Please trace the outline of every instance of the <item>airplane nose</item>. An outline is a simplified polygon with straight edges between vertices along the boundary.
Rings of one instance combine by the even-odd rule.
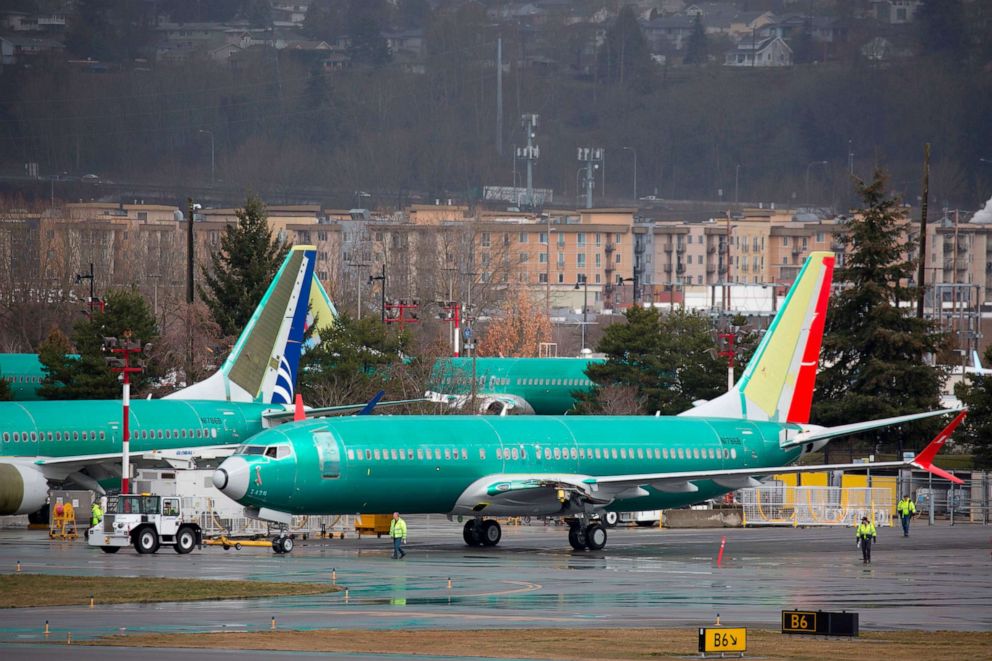
[[[249,480],[249,465],[242,457],[228,457],[213,474],[212,480],[215,487],[231,499],[238,500],[246,494]]]

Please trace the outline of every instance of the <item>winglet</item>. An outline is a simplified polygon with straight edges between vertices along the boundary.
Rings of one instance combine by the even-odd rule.
[[[950,437],[953,431],[965,417],[968,409],[964,409],[930,442],[926,448],[916,455],[910,463],[912,465],[957,484],[964,484],[963,480],[933,465],[933,460],[939,451]]]
[[[306,419],[302,395],[298,392],[295,397],[295,402],[294,415],[293,419],[295,423]]]
[[[370,415],[376,406],[383,397],[386,391],[380,389],[356,415]]]

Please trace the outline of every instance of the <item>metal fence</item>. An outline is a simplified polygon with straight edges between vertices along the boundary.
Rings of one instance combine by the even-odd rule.
[[[909,495],[915,504],[918,516],[927,518],[931,524],[939,520],[946,521],[952,524],[973,523],[988,525],[992,522],[992,511],[989,506],[992,501],[992,476],[988,472],[976,471],[956,474],[965,481],[963,485],[956,485],[946,480],[935,478],[928,473],[916,471],[902,471],[897,481],[899,496]]]
[[[772,483],[762,486],[738,491],[744,514],[744,525],[837,526],[853,527],[864,516],[868,516],[878,526],[891,526],[895,503],[890,489],[880,488],[859,488],[786,486],[780,483]]]

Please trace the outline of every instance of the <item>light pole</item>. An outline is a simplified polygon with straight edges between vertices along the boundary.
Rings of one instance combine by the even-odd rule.
[[[826,166],[830,161],[822,160],[820,161],[815,161],[808,163],[806,168],[805,179],[805,200],[808,205],[810,204],[809,189],[810,169],[814,166],[821,165]]]
[[[638,298],[638,277],[635,271],[634,277],[625,278],[621,276],[617,276],[617,286],[623,287],[625,282],[630,282],[633,284],[632,303],[636,305]]]
[[[200,129],[197,133],[202,133],[210,135],[211,151],[211,186],[215,185],[215,146],[214,135],[213,131]]]
[[[92,317],[94,298],[94,272],[93,263],[90,263],[89,268],[89,274],[76,274],[75,279],[75,284],[80,284],[82,280],[89,280],[89,287],[90,291],[89,302],[89,306],[90,316]]]
[[[742,166],[739,162],[735,167],[735,192],[734,199],[735,205],[739,204],[739,173]]]
[[[581,329],[581,349],[580,353],[584,351],[586,347],[586,331],[587,319],[588,297],[588,277],[584,274],[580,274],[579,277],[583,286],[584,290]],[[580,288],[580,281],[577,281],[574,287],[575,291]]]
[[[622,147],[622,150],[626,150],[630,151],[633,155],[633,189],[634,197],[635,203],[638,199],[637,192],[637,153],[635,149],[631,147]]]
[[[381,281],[381,321],[385,323],[385,305],[386,283],[386,268],[384,263],[382,267],[381,275],[375,276],[370,275],[368,281],[370,287],[374,281]]]

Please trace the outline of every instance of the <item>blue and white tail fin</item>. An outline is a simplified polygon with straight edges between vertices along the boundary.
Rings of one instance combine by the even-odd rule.
[[[314,246],[295,246],[290,251],[224,364],[218,371],[205,380],[167,396],[172,399],[190,399],[292,404],[294,389],[308,315],[308,305],[313,297],[314,269],[316,250]]]
[[[829,252],[813,252],[808,257],[783,303],[739,380],[731,391],[679,415],[692,417],[717,417],[801,423],[808,423],[835,260],[834,254]]]

